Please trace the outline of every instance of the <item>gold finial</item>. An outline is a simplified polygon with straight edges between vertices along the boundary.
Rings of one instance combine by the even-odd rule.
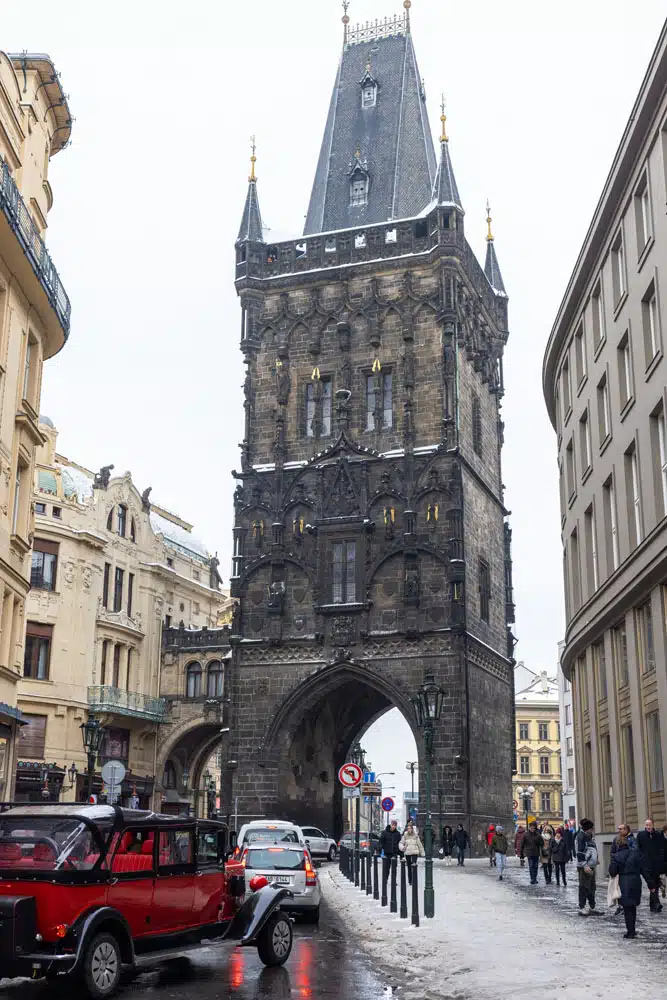
[[[314,367],[314,368],[311,375],[311,380],[314,381],[319,381],[320,379],[320,371],[318,367]]]
[[[412,6],[412,0],[404,0],[403,5],[406,11],[406,28],[409,33],[410,27],[410,10]]]
[[[376,358],[373,363],[372,370],[373,374],[381,372],[381,364],[380,360]]]
[[[442,142],[448,142],[448,137],[446,133],[446,123],[447,117],[445,113],[445,109],[446,103],[444,94],[442,94],[441,99],[441,114],[442,132],[440,140]]]
[[[343,5],[344,14],[342,20],[344,27],[344,43],[346,44],[348,40],[348,36],[349,28],[350,18],[347,12],[349,7],[349,0],[343,0]]]
[[[251,148],[252,151],[250,161],[251,159],[251,172],[249,178],[250,183],[257,180],[255,172],[255,166],[257,158],[256,155],[256,141],[254,133],[250,138]]]
[[[487,220],[486,218],[487,226],[487,235],[486,237],[487,241],[493,241],[494,238],[492,232],[491,225],[492,221],[491,214],[491,208],[489,202],[487,198],[486,208],[487,212]]]

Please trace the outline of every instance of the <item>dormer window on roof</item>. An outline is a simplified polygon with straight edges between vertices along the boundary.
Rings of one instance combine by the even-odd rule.
[[[368,204],[369,184],[369,175],[367,170],[365,161],[362,161],[360,153],[358,149],[351,164],[350,181],[350,207],[360,207]]]
[[[366,68],[365,74],[360,82],[361,88],[361,97],[362,101],[361,105],[364,110],[375,106],[377,102],[377,95],[378,87],[377,82],[372,76],[370,72],[370,62]]]

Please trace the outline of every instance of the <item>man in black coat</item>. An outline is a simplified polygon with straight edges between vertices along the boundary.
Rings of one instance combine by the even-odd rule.
[[[528,861],[531,884],[537,884],[537,876],[539,865],[540,853],[544,843],[544,839],[538,829],[536,822],[532,821],[529,825],[523,841],[523,852]]]
[[[459,866],[464,866],[465,851],[469,842],[469,837],[462,824],[458,824],[457,828],[453,836],[454,843],[457,849],[458,863]]]
[[[566,845],[567,855],[567,859],[570,863],[574,858],[575,836],[575,831],[568,823],[564,831],[564,838]]]
[[[645,829],[637,834],[637,845],[642,856],[642,870],[649,892],[649,899],[650,911],[657,913],[662,910],[659,893],[660,883],[660,876],[664,863],[664,839],[663,834],[655,830],[653,820],[648,818],[645,823]]]
[[[394,819],[386,828],[381,835],[380,840],[380,847],[386,858],[391,858],[400,855],[398,844],[399,845],[401,839],[401,835],[397,827],[397,823]]]

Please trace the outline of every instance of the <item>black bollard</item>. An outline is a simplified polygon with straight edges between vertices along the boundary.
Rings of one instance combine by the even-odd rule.
[[[400,860],[401,873],[400,880],[400,918],[406,919],[408,917],[407,896],[406,869],[406,863],[403,856]]]
[[[342,843],[339,847],[339,871],[344,874],[344,851],[345,849]]]
[[[372,868],[371,857],[370,852],[368,852],[366,860],[367,867],[366,876],[366,894],[371,895],[373,890],[372,889],[372,883],[371,872]]]
[[[354,880],[354,851],[351,847],[349,850],[348,865],[348,877],[351,882],[355,881]]]
[[[387,892],[387,886],[389,874],[389,870],[390,862],[389,858],[385,857],[382,860],[382,889],[381,904],[383,907],[388,905]]]
[[[359,884],[361,892],[365,893],[366,889],[366,861],[365,854],[361,852],[360,859],[360,877]]]
[[[373,897],[375,900],[379,900],[379,890],[378,867],[378,857],[376,854],[373,859]]]
[[[358,887],[360,882],[360,854],[359,850],[355,846],[354,863],[354,883],[355,887]]]
[[[390,900],[390,912],[394,913],[398,912],[397,897],[397,859],[395,855],[391,860],[391,877]]]
[[[419,906],[418,883],[418,869],[415,857],[411,871],[412,897],[412,915],[411,924],[417,927],[419,926]]]

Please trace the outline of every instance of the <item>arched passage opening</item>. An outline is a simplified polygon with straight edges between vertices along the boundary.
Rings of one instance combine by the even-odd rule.
[[[159,751],[155,809],[167,814],[208,816],[229,814],[229,777],[222,765],[227,759],[228,732],[221,730],[221,721],[200,719],[183,725],[170,734],[161,747]]]

